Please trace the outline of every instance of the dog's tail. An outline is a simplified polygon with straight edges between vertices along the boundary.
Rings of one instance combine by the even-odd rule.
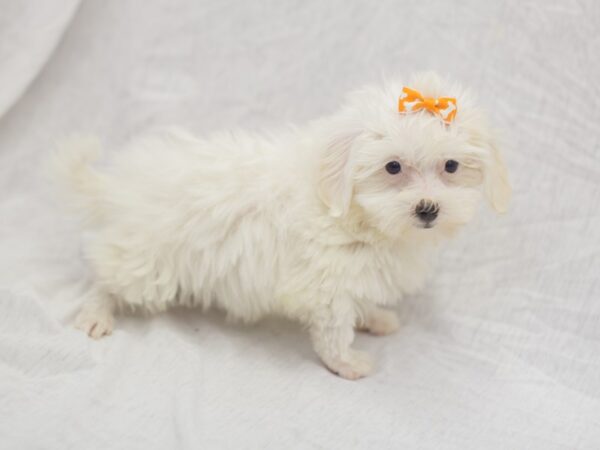
[[[92,167],[93,163],[99,159],[102,153],[101,143],[95,138],[88,136],[73,136],[57,144],[59,149],[51,156],[48,167],[50,178],[65,192],[70,205],[80,214],[87,224],[92,225],[101,222],[105,208],[105,194],[108,181],[106,176]]]

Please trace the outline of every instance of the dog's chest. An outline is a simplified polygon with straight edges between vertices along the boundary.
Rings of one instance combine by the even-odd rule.
[[[414,251],[410,248],[382,247],[363,245],[351,250],[346,260],[346,270],[344,275],[346,288],[350,295],[383,304],[391,304],[399,300],[403,294],[412,293],[421,289],[429,268],[429,259],[422,254]]]
[[[414,251],[409,247],[388,247],[357,243],[349,245],[333,246],[306,247],[300,260],[304,261],[300,275],[297,271],[292,278],[303,280],[307,283],[317,283],[315,287],[326,295],[336,295],[341,294],[359,300],[363,300],[380,304],[395,304],[403,295],[416,292],[423,286],[429,267],[429,260],[424,254]],[[309,286],[304,286],[303,291]]]

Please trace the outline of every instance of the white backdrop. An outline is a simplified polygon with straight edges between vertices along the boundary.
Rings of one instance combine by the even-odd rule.
[[[0,0],[0,376],[0,446],[9,449],[319,448],[488,449],[600,449],[600,34],[600,2],[588,0],[431,1],[238,1],[111,0],[78,2],[74,0]],[[383,77],[432,68],[472,87],[504,133],[515,196],[510,213],[500,219],[485,209],[477,221],[444,249],[437,273],[424,295],[408,299],[400,310],[407,322],[398,334],[384,339],[360,335],[356,346],[372,352],[380,363],[376,375],[358,382],[347,382],[322,369],[305,334],[292,324],[271,319],[251,328],[225,324],[221,314],[179,310],[150,319],[123,317],[112,337],[94,343],[71,326],[86,285],[77,224],[59,210],[38,168],[56,140],[74,131],[93,131],[113,145],[150,126],[177,123],[200,133],[225,127],[262,128],[289,122],[302,122],[334,110],[346,90]]]

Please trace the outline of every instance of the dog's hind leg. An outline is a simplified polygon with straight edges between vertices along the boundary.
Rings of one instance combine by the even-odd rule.
[[[114,315],[116,308],[116,301],[114,297],[96,288],[93,288],[88,299],[84,304],[75,321],[75,327],[82,330],[92,338],[97,339],[111,334],[114,326]]]

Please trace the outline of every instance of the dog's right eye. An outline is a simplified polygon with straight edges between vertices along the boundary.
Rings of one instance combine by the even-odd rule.
[[[385,168],[388,173],[393,174],[397,174],[402,171],[401,170],[401,164],[397,161],[391,161],[386,164]]]

